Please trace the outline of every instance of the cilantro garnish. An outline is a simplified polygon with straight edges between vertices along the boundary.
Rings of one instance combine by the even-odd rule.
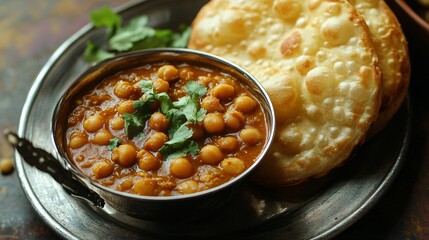
[[[150,109],[150,105],[157,99],[160,103],[160,110],[168,119],[170,123],[168,131],[169,139],[160,150],[160,151],[166,159],[174,158],[188,154],[195,156],[199,151],[198,144],[190,139],[194,133],[188,126],[202,121],[206,113],[205,109],[199,107],[199,99],[205,95],[207,91],[206,87],[194,81],[188,82],[184,88],[187,95],[181,98],[177,102],[172,102],[168,94],[164,92],[162,93],[157,93],[154,91],[153,82],[149,80],[144,80],[139,83],[140,88],[142,89],[143,95],[140,100],[134,101],[134,107],[137,111],[133,113],[125,113],[122,117],[125,123],[125,134],[130,138],[139,135],[144,128],[146,122],[154,111]]]
[[[139,85],[141,88],[145,98],[144,102],[145,101],[151,103],[155,100],[158,100],[160,103],[160,109],[163,114],[165,114],[172,108],[173,104],[168,94],[164,92],[160,93],[157,93],[154,91],[153,82],[149,80],[144,80],[139,83]],[[133,106],[136,107],[136,105]]]
[[[108,58],[114,57],[113,56],[116,54],[110,53],[102,49],[90,41],[87,44],[84,54],[84,60],[88,62],[98,62]]]
[[[162,148],[160,149],[160,153],[164,155],[166,159],[176,158],[179,157],[184,156],[188,153],[192,155],[196,155],[199,151],[198,144],[193,141],[187,141],[193,136],[193,132],[188,126],[187,128],[187,123],[184,123],[176,130],[170,140],[166,142]]]
[[[190,128],[186,126],[186,123],[180,126],[173,135],[171,139],[170,140],[166,142],[164,146],[168,146],[174,148],[178,148],[182,147],[186,140],[192,137],[193,132]]]
[[[185,92],[189,94],[192,98],[193,100],[197,100],[197,98],[204,96],[207,92],[207,88],[204,86],[200,84],[199,84],[195,81],[189,81],[184,88]]]
[[[108,34],[108,49],[103,49],[91,42],[88,42],[86,48],[84,56],[85,61],[90,62],[97,62],[115,56],[115,54],[122,52],[151,48],[164,47],[176,47],[185,48],[191,33],[191,28],[187,26],[181,26],[178,33],[168,29],[158,29],[148,26],[148,16],[143,16],[137,17],[131,20],[128,25],[122,27],[122,21],[121,17],[108,8],[104,7],[91,13],[91,18],[93,25],[97,28],[106,27]]]
[[[120,139],[118,138],[112,138],[111,140],[110,138],[109,144],[107,146],[108,150],[112,151],[112,150],[120,145]]]
[[[194,81],[186,83],[188,84],[183,88],[188,95],[181,98],[176,102],[173,103],[173,106],[180,109],[183,113],[188,121],[194,124],[197,122],[202,121],[206,113],[206,110],[202,108],[199,108],[199,98],[205,95],[207,91],[207,89],[205,86],[201,85]]]
[[[121,51],[125,51],[130,49],[133,47],[133,43],[146,38],[154,36],[156,32],[156,30],[152,28],[146,26],[148,20],[147,16],[143,16],[138,18],[133,19],[128,26],[119,29],[117,33],[109,39],[109,47],[114,50]]]
[[[181,48],[186,48],[187,44],[191,34],[191,28],[185,25],[181,25],[180,28],[179,27],[181,33],[180,34],[176,33],[174,33],[172,37],[173,41],[171,44],[172,47]]]
[[[143,129],[145,125],[145,121],[150,117],[150,113],[146,114],[142,111],[138,111],[135,113],[131,113],[133,114],[128,113],[124,113],[122,116],[123,119],[125,124],[124,129],[125,127],[125,132],[128,138],[133,138],[133,137],[138,135]]]
[[[122,21],[120,17],[109,8],[107,7],[103,7],[103,8],[96,10],[93,11],[90,15],[90,17],[95,27],[99,28],[100,27],[107,27],[109,35],[110,36],[114,35],[116,31],[120,28]]]
[[[192,156],[196,156],[199,152],[200,150],[198,144],[194,141],[188,141],[187,144],[180,149],[175,151],[175,149],[173,148],[165,148],[164,150],[164,147],[160,149],[160,152],[164,155],[166,159],[172,159],[182,157],[188,155],[186,154],[190,154]],[[168,153],[171,152],[173,153]]]

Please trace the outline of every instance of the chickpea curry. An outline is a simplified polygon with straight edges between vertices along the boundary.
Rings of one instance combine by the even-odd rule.
[[[266,119],[259,102],[238,79],[218,69],[187,62],[157,62],[122,71],[106,78],[95,86],[89,86],[73,98],[72,111],[68,117],[66,137],[67,153],[75,165],[87,176],[103,185],[119,191],[150,196],[168,196],[194,193],[218,186],[238,176],[253,164],[261,152],[266,140],[267,128]]]

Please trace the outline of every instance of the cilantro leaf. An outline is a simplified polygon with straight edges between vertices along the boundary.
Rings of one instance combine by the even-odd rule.
[[[153,100],[157,99],[160,103],[160,108],[162,113],[165,114],[173,107],[173,104],[168,94],[164,92],[160,93],[156,93],[154,90],[153,82],[149,80],[145,80],[138,83],[141,88],[143,93],[144,93],[145,101],[149,101],[153,102]]]
[[[107,146],[108,150],[112,151],[112,150],[120,145],[120,139],[118,138],[112,138],[111,140],[110,138],[109,144]]]
[[[189,82],[188,82],[184,88],[184,89],[190,96],[194,98],[194,96],[199,97],[200,97],[204,96],[207,92],[207,88],[203,85],[202,85],[195,81],[191,81]]]
[[[191,100],[185,105],[185,106],[181,108],[181,109],[186,117],[188,121],[189,121],[194,124],[197,122],[197,117],[198,107],[196,102]]]
[[[100,48],[96,45],[90,41],[88,41],[84,53],[84,60],[88,62],[99,62],[112,57],[115,55],[112,53],[107,52]]]
[[[149,80],[142,80],[144,81],[140,81],[138,85],[139,85],[139,86],[142,90],[143,93],[151,92],[152,91],[153,93],[153,82]]]
[[[125,123],[124,129],[126,134],[128,138],[133,138],[133,137],[138,135],[143,129],[145,125],[145,122],[148,117],[150,117],[150,113],[148,114],[141,113],[141,111],[137,111],[137,112],[132,114],[128,113],[123,113],[122,117]]]
[[[182,48],[186,48],[191,34],[191,27],[187,26],[182,27],[184,28],[180,34],[174,34],[172,38],[173,39],[171,45],[173,47]]]
[[[107,7],[103,7],[103,8],[96,10],[93,11],[90,15],[91,20],[94,26],[98,28],[101,27],[107,27],[108,29],[109,36],[113,36],[118,29],[120,28],[122,21],[119,15],[118,15],[111,10],[111,9]]]
[[[123,27],[124,31],[131,31],[135,29],[137,29],[141,27],[145,27],[148,23],[148,17],[144,15],[143,16],[137,17],[132,19],[128,25],[129,26]]]
[[[142,16],[134,18],[125,26],[122,26],[122,20],[120,16],[107,7],[106,7],[93,11],[90,16],[93,23],[96,28],[105,27],[108,29],[108,49],[102,49],[94,45],[88,45],[85,53],[84,60],[88,62],[97,62],[112,57],[117,53],[150,48],[169,47],[179,47],[186,48],[191,32],[191,28],[188,26],[180,26],[180,32],[175,32],[169,29],[159,29],[148,26],[149,20],[147,16]]]
[[[146,136],[143,132],[139,134],[138,133],[138,137],[140,140],[144,140],[146,137]]]
[[[188,145],[184,148],[183,149],[182,151],[191,155],[191,156],[195,156],[199,153],[200,149],[199,148],[198,143],[197,143],[194,141],[190,141]]]
[[[191,100],[190,96],[186,96],[182,97],[175,102],[173,102],[173,106],[177,108],[182,108],[186,106]]]
[[[175,148],[179,148],[183,145],[185,141],[192,137],[193,133],[193,131],[185,125],[187,125],[188,124],[184,123],[177,129],[170,140],[165,143],[165,145]]]
[[[173,138],[174,133],[175,133],[180,126],[186,122],[186,118],[184,114],[180,110],[176,108],[172,108],[172,109],[168,111],[166,115],[168,119],[170,124],[170,129],[169,127],[168,134],[170,139]]]
[[[133,47],[134,42],[136,42],[147,37],[149,37],[155,35],[155,30],[151,28],[143,27],[140,28],[128,30],[123,30],[114,35],[110,40],[109,38],[109,47],[114,50],[120,51],[124,51],[129,50]]]
[[[204,108],[200,108],[196,114],[196,121],[199,122],[203,121],[204,117],[206,114],[206,110]]]
[[[135,50],[151,48],[167,47],[171,45],[170,43],[173,35],[173,31],[166,29],[156,29],[156,31],[154,35],[150,36],[147,37],[134,43],[134,44],[131,50]]]
[[[123,114],[122,117],[125,123],[125,132],[128,138],[132,138],[138,135],[144,128],[146,119],[149,119],[153,112],[150,106],[156,99],[160,102],[160,108],[162,113],[166,114],[173,106],[173,104],[168,94],[166,93],[155,93],[153,87],[153,82],[149,80],[144,80],[139,83],[139,85],[143,91],[143,95],[140,99],[133,102],[133,106],[137,111],[131,114],[127,113]]]
[[[188,155],[186,154],[190,154],[192,156],[196,156],[199,152],[200,151],[199,147],[197,143],[193,141],[190,141],[186,146],[179,150],[169,154],[165,155],[165,158],[168,159],[172,159],[182,157]]]
[[[184,89],[189,95],[185,96],[181,98],[177,101],[173,103],[173,106],[180,109],[180,110],[185,116],[187,120],[194,124],[197,122],[202,120],[206,113],[205,109],[199,109],[199,98],[205,95],[207,91],[207,89],[205,86],[201,85],[194,81],[192,81],[187,83]]]
[[[163,93],[155,94],[155,98],[160,101],[160,109],[163,114],[166,114],[173,106],[173,104],[168,94],[164,92]]]

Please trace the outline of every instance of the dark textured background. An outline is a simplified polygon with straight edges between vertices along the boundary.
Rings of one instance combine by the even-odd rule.
[[[16,0],[0,0],[0,130],[6,128],[17,130],[20,113],[27,94],[36,76],[49,57],[61,43],[90,21],[88,16],[91,11],[101,6],[107,6],[114,7],[126,2],[126,0]],[[336,238],[339,239],[429,239],[429,98],[428,94],[429,88],[429,36],[421,34],[409,20],[398,11],[398,15],[409,40],[413,71],[410,93],[414,115],[413,134],[407,159],[402,170],[389,190],[369,213]],[[0,175],[0,239],[53,239],[58,238],[47,225],[43,223],[34,211],[25,196],[15,173],[6,176]],[[5,143],[4,138],[0,137],[0,158],[11,158],[13,153],[11,148]]]

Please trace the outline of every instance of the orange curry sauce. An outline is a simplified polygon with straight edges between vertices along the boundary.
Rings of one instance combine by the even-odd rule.
[[[215,187],[233,179],[252,165],[261,152],[266,140],[267,123],[259,102],[240,82],[231,75],[209,67],[186,63],[168,62],[161,62],[144,65],[138,68],[123,71],[104,79],[99,85],[88,87],[74,98],[72,111],[68,117],[68,128],[66,133],[67,153],[77,167],[87,176],[103,185],[119,191],[152,196],[167,196],[193,193]],[[150,109],[151,119],[146,119],[139,134],[130,138],[126,135],[123,115],[135,112],[133,103],[145,97],[139,84],[143,80],[152,80],[155,93],[167,92],[172,103],[187,95],[184,86],[192,80],[207,88],[207,92],[198,99],[198,108],[204,108],[206,113],[202,121],[187,125],[193,133],[189,141],[197,142],[199,150],[193,155],[189,153],[178,158],[166,159],[159,151],[159,147],[169,140],[169,129],[171,122],[165,114],[160,113],[159,100],[152,103]],[[117,144],[112,144],[113,139],[117,139]],[[154,135],[158,136],[150,139]]]

